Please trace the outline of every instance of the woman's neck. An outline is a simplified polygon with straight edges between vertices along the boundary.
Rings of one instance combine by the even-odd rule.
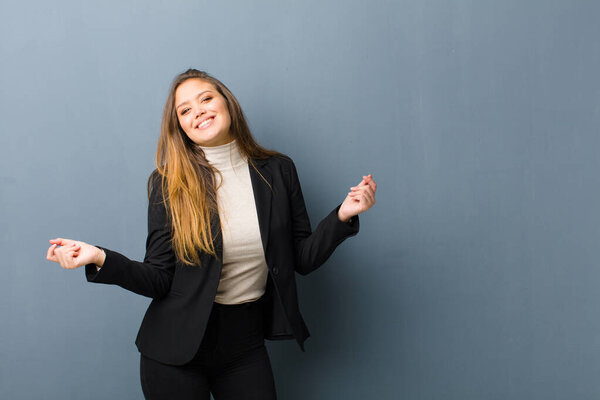
[[[229,143],[217,146],[213,146],[209,147],[201,146],[200,147],[204,152],[206,160],[214,167],[221,171],[232,168],[247,161],[240,151],[236,140],[229,142]]]

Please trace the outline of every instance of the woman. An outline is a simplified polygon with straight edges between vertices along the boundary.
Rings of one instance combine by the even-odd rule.
[[[47,258],[69,269],[85,266],[87,281],[119,285],[136,293],[153,298],[140,328],[136,342],[141,355],[140,367],[143,393],[148,399],[209,399],[211,392],[216,399],[275,399],[276,395],[270,363],[263,339],[296,339],[301,348],[309,334],[298,308],[295,273],[306,274],[319,267],[344,239],[357,233],[359,228],[358,214],[373,206],[376,187],[371,175],[365,176],[312,233],[294,163],[287,156],[262,148],[252,136],[236,98],[221,82],[204,72],[191,69],[175,77],[166,102],[156,157],[157,168],[149,177],[148,234],[144,262],[133,261],[114,251],[82,242],[61,238],[50,240]]]

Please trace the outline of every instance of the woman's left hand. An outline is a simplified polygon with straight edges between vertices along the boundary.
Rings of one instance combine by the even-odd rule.
[[[370,173],[368,176],[364,176],[361,182],[357,186],[351,187],[351,190],[343,202],[338,211],[338,217],[341,221],[346,222],[352,217],[361,213],[371,208],[375,203],[375,194],[377,186]]]

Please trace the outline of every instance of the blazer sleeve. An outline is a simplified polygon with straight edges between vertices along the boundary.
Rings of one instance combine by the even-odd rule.
[[[146,252],[143,262],[132,260],[117,252],[98,246],[106,252],[106,260],[98,272],[95,264],[89,264],[85,266],[86,277],[89,282],[111,284],[115,284],[138,294],[156,299],[166,296],[170,289],[176,262],[176,258],[172,248],[170,226],[168,221],[166,208],[162,196],[162,188],[160,176],[155,171],[150,177],[150,192],[148,208],[148,233],[146,243]]]
[[[331,255],[338,245],[342,243],[346,238],[356,235],[359,230],[359,220],[358,215],[352,217],[350,221],[346,223],[339,220],[337,213],[341,204],[336,207],[320,222],[314,231],[312,231],[295,165],[291,162],[289,181],[289,194],[292,217],[292,227],[296,253],[296,260],[295,269],[299,274],[306,275],[321,266]]]

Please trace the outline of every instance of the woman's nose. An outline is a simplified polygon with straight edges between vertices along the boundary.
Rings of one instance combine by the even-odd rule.
[[[198,117],[205,113],[206,111],[203,107],[200,107],[196,108],[195,112],[195,116]]]

